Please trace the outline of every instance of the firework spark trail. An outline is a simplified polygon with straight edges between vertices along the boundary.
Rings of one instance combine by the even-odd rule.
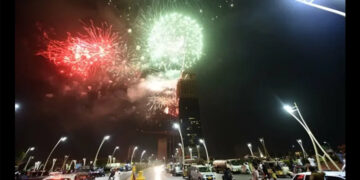
[[[125,53],[124,45],[118,33],[112,31],[112,26],[107,25],[107,23],[103,23],[101,27],[96,27],[91,20],[91,24],[83,27],[86,33],[84,34],[79,33],[78,36],[73,36],[68,31],[67,35],[67,39],[63,41],[50,39],[46,33],[44,33],[44,38],[48,41],[46,49],[37,53],[37,55],[40,55],[48,59],[59,67],[59,72],[68,76],[79,76],[86,80],[92,73],[96,72],[99,70],[103,70],[108,68],[126,64],[127,59],[121,59],[121,56]]]

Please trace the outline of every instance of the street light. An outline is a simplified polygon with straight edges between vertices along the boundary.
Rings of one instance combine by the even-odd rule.
[[[45,171],[46,166],[48,161],[56,147],[58,146],[60,142],[65,142],[67,138],[68,137],[61,137],[57,143],[55,145],[48,156],[43,167],[43,172],[42,170],[41,177]]]
[[[85,168],[86,162],[86,158],[83,158],[83,165]]]
[[[174,129],[177,129],[180,135],[181,141],[181,146],[182,148],[181,147],[182,151],[182,164],[184,164],[185,160],[184,145],[183,139],[180,126],[178,123],[174,123],[173,126]]]
[[[25,159],[28,153],[28,152],[36,150],[35,149],[35,147],[29,147],[20,161],[21,162]]]
[[[322,147],[313,134],[307,125],[300,112],[298,107],[296,103],[294,101],[294,107],[290,107],[289,105],[285,105],[284,108],[284,109],[296,119],[309,135],[313,145],[315,152],[315,154],[319,170],[321,171],[321,169],[319,157],[316,146],[317,145],[320,149],[331,162],[336,168],[339,172],[340,170],[340,169],[337,165],[327,153]],[[297,111],[299,116],[300,116],[301,120],[296,116],[295,117],[294,112]],[[316,142],[316,145],[315,144]]]
[[[103,144],[106,140],[110,139],[110,137],[111,136],[108,135],[104,136],[104,137],[99,147],[95,156],[93,166],[96,167],[96,165],[98,154]]]
[[[205,140],[201,139],[199,139],[199,141],[202,145],[203,143],[203,147],[204,146],[207,158],[207,163],[210,164],[210,162],[207,149],[205,142]]]
[[[265,145],[264,138],[259,138],[259,140],[261,143],[264,149],[265,153],[266,156],[270,158],[270,156]]]
[[[28,160],[24,168],[23,167],[23,171],[26,171],[28,165],[31,159],[34,159],[34,156],[30,156],[28,159]]]
[[[252,149],[252,145],[253,144],[249,143],[247,145],[251,153],[251,156],[254,157]]]
[[[112,156],[110,155],[108,155],[108,159],[107,164],[110,164],[112,160]]]
[[[140,158],[140,165],[141,163],[143,155],[146,153],[146,150],[143,150],[143,151]]]
[[[196,145],[198,157],[199,160],[200,158],[200,149],[199,151],[200,146],[198,145]]]
[[[64,161],[62,167],[61,166],[61,171],[63,171],[64,167],[69,156],[67,155],[64,156]]]
[[[110,156],[114,157],[115,151],[119,149],[119,146],[116,146],[113,151],[112,155]],[[110,161],[110,163],[111,163],[111,162]]]
[[[55,164],[57,160],[58,159],[54,158],[53,161],[50,171],[51,172],[52,172]]]
[[[192,154],[192,148],[189,147],[190,157],[190,159],[193,159]]]
[[[307,154],[303,147],[302,140],[301,139],[297,139],[297,141],[301,148],[303,152],[304,158],[306,158]]]
[[[135,152],[138,148],[139,147],[135,146],[132,153],[131,160],[131,166],[133,163],[133,157]]]

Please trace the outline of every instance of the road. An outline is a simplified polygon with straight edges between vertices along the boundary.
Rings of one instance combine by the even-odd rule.
[[[164,166],[156,166],[154,167],[149,168],[145,170],[144,171],[144,176],[146,180],[185,180],[181,177],[183,176],[179,176],[175,177],[165,171]],[[233,174],[233,179],[236,180],[249,180],[251,179],[251,175],[243,174]],[[122,173],[120,178],[116,178],[115,180],[130,180],[130,172],[124,172],[126,173]],[[216,179],[218,180],[222,180],[222,174],[216,173]],[[96,178],[96,180],[108,180],[108,177],[103,177],[101,178]],[[291,178],[277,178],[280,180],[291,180]]]

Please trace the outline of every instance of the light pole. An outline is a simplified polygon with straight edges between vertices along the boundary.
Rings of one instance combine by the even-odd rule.
[[[260,158],[263,158],[264,157],[262,152],[261,151],[261,150],[258,146],[258,150],[259,152]]]
[[[110,137],[111,136],[108,135],[104,136],[104,137],[99,147],[95,156],[93,166],[96,167],[96,165],[98,154],[103,144],[106,140],[110,139]]]
[[[64,167],[69,156],[67,155],[64,156],[64,161],[61,168],[61,171],[63,171]]]
[[[131,160],[131,166],[133,163],[133,157],[135,152],[138,148],[139,147],[135,146],[132,153]]]
[[[119,149],[119,146],[116,146],[113,151],[112,156],[113,157],[114,157],[115,151]],[[110,163],[111,163],[111,162],[110,161]]]
[[[271,158],[269,154],[265,145],[264,138],[259,138],[259,140],[261,143],[264,149],[265,153],[266,156],[270,158]]]
[[[43,167],[43,172],[42,170],[41,177],[45,171],[46,166],[48,161],[56,147],[58,146],[60,142],[65,142],[67,138],[68,137],[61,137],[57,143],[55,145],[48,156]]]
[[[116,158],[114,156],[112,159],[112,163],[116,163],[115,160],[116,162]]]
[[[110,155],[108,155],[108,159],[107,164],[110,164],[112,160],[112,156]]]
[[[86,162],[86,158],[83,158],[83,165],[85,168]]]
[[[141,163],[143,155],[146,153],[146,150],[143,150],[143,151],[140,158],[140,165]]]
[[[199,160],[200,158],[200,149],[199,151],[200,146],[198,145],[196,145],[198,157]]]
[[[192,148],[189,147],[190,157],[190,159],[193,159],[192,154]]]
[[[254,157],[252,149],[252,147],[251,143],[248,143],[247,145],[251,153],[251,156]]]
[[[173,126],[174,129],[177,129],[180,135],[181,141],[181,146],[182,148],[181,147],[182,151],[182,164],[184,164],[185,160],[184,145],[183,139],[180,126],[178,123],[174,123]]]
[[[205,140],[203,139],[199,139],[199,141],[202,145],[203,143],[203,147],[204,146],[207,158],[207,163],[210,164],[209,156],[208,153],[207,148],[205,142]]]
[[[317,145],[320,149],[331,162],[336,168],[339,172],[340,170],[340,169],[337,165],[327,153],[322,147],[313,134],[307,125],[300,112],[298,107],[296,103],[294,103],[294,107],[288,106],[290,105],[285,105],[284,108],[287,112],[293,116],[302,126],[308,134],[309,135],[314,147],[316,159],[318,162],[319,169],[321,172],[321,167],[319,161],[319,153],[318,155],[316,146]],[[297,111],[301,119],[301,122],[298,117],[293,114],[294,111]],[[314,144],[316,143],[316,145]]]
[[[30,156],[28,159],[28,160],[24,168],[23,169],[25,172],[26,170],[28,165],[31,159],[34,159],[34,156]]]
[[[301,148],[303,152],[304,158],[308,157],[307,156],[307,154],[303,147],[302,140],[301,139],[297,139],[297,141]]]
[[[29,147],[22,158],[21,157],[20,163],[25,159],[27,155],[30,151],[34,151],[35,149],[35,147]]]
[[[53,169],[55,164],[57,160],[58,159],[54,158],[53,161],[51,168],[49,172],[53,172]]]

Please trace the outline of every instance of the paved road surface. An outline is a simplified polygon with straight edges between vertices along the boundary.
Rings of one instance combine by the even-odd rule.
[[[146,180],[185,180],[181,177],[183,176],[179,176],[175,177],[165,171],[164,166],[156,166],[154,167],[149,168],[145,170],[144,171],[144,175]],[[233,177],[234,180],[249,180],[251,179],[251,175],[241,174],[234,174]],[[118,178],[114,179],[117,180],[130,180],[130,172],[124,172],[126,173],[122,173],[120,179]],[[216,173],[216,180],[222,180],[222,175],[224,174],[220,174]],[[96,180],[108,180],[108,177],[103,177],[101,178],[96,178]],[[278,180],[291,180],[291,178],[278,178]]]

